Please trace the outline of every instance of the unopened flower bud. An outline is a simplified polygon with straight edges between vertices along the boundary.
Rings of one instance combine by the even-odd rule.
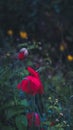
[[[28,50],[26,48],[22,48],[22,50],[21,48],[18,54],[18,59],[21,60],[25,59],[26,57],[27,55],[28,57]]]
[[[26,48],[22,48],[21,50],[20,48],[20,52],[24,52],[24,55],[27,56],[28,54],[28,50]]]

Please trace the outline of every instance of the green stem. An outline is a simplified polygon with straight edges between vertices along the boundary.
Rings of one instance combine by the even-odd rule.
[[[33,96],[32,99],[32,110],[33,114],[32,123],[32,130],[35,130],[35,126],[34,122],[35,118],[35,96]]]

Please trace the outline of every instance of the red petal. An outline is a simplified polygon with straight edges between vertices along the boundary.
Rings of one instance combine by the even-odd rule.
[[[24,57],[24,52],[20,52],[18,55],[18,59],[21,60],[23,60],[25,56]]]
[[[22,91],[27,92],[25,93],[29,93],[29,90],[27,86],[28,86],[28,81],[29,80],[25,79],[23,80],[22,81]]]
[[[30,82],[29,88],[31,92],[33,95],[37,94],[40,86],[40,83],[38,79],[32,76],[30,76],[28,77],[29,81],[29,84]]]
[[[22,89],[22,91],[27,93],[28,94],[34,95],[40,93],[38,94],[43,94],[44,91],[43,86],[40,80],[40,79],[37,78],[32,76],[27,76],[25,79],[24,78],[20,84],[18,84],[17,88],[20,89]]]
[[[38,113],[35,113],[35,126],[40,126],[41,121],[40,123],[40,117]]]
[[[37,78],[39,78],[39,76],[38,72],[36,72],[33,68],[29,67],[27,69],[29,73],[33,76]]]

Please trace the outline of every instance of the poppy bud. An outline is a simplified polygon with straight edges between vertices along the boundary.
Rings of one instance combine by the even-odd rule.
[[[23,60],[27,55],[28,57],[28,50],[25,48],[20,49],[20,52],[18,54],[18,58],[19,60]]]
[[[22,48],[21,50],[20,48],[20,52],[24,52],[25,56],[29,55],[28,54],[28,50],[26,48]]]
[[[31,112],[33,113],[27,113],[27,115],[26,116],[28,121],[28,125],[29,127],[32,126],[33,122],[35,126],[39,127],[41,123],[39,114],[37,113]]]

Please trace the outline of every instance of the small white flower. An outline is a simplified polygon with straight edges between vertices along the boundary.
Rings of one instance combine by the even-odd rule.
[[[56,122],[59,122],[59,119],[56,119]]]
[[[60,113],[60,116],[63,116],[63,113]]]

